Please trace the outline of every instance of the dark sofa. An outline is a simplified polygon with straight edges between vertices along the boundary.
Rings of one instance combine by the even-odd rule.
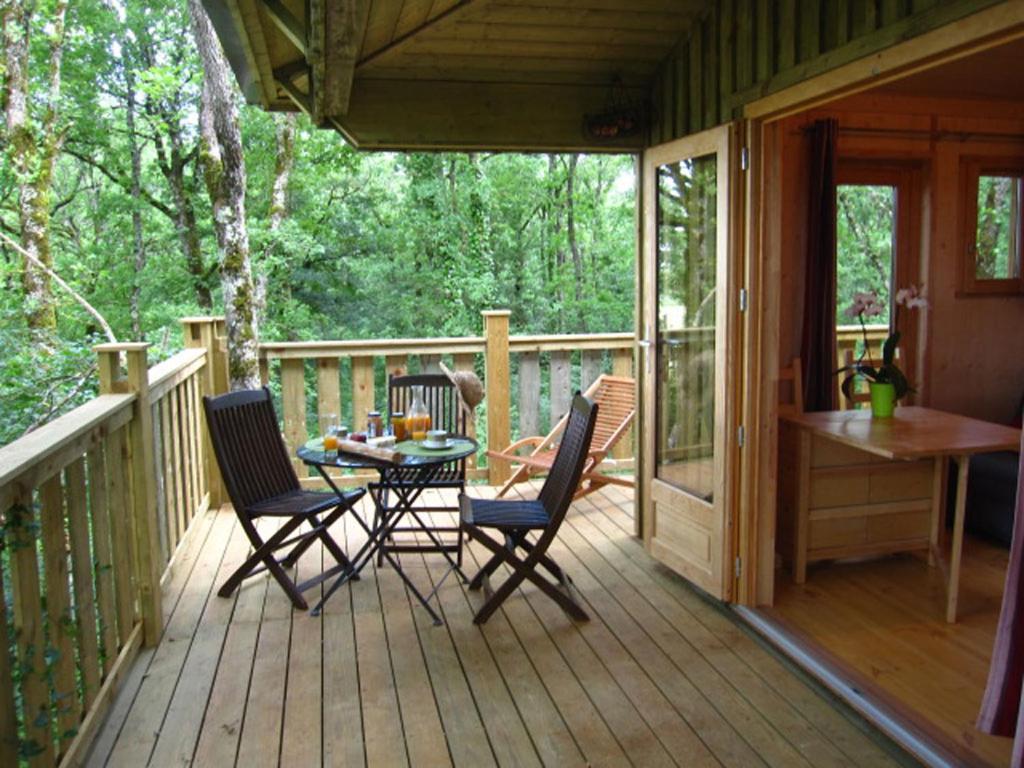
[[[966,504],[965,531],[1001,544],[1008,548],[1012,538],[1018,477],[1019,453],[1011,451],[977,454],[971,459]],[[957,469],[955,460],[950,462],[947,504],[948,524],[952,526],[957,482]]]

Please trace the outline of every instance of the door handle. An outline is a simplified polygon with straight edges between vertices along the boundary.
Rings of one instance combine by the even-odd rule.
[[[636,342],[637,345],[644,348],[650,348],[652,345],[652,341],[645,339],[638,339]]]

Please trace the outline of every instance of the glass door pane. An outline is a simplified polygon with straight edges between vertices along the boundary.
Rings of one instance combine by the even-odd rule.
[[[716,306],[717,301],[718,247],[716,240],[718,179],[715,153],[661,165],[657,170],[657,213],[656,236],[657,260],[656,333],[658,371],[656,377],[657,425],[655,477],[709,503],[714,501],[715,436]]]

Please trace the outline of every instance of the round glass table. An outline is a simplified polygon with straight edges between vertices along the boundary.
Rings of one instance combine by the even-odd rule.
[[[442,624],[441,619],[429,602],[447,576],[454,570],[464,579],[458,561],[451,556],[462,546],[462,536],[458,534],[456,544],[445,544],[437,534],[437,529],[425,523],[414,506],[415,502],[445,468],[476,453],[479,445],[473,438],[453,435],[449,440],[449,447],[442,449],[427,448],[417,441],[404,441],[393,447],[401,455],[392,461],[358,453],[339,451],[325,451],[321,439],[311,440],[297,451],[298,458],[315,469],[332,490],[341,494],[329,469],[371,469],[378,472],[379,482],[370,484],[370,494],[374,501],[375,513],[371,524],[357,514],[353,516],[367,533],[367,539],[346,567],[339,568],[339,574],[312,611],[312,615],[319,615],[325,602],[344,584],[352,579],[376,556],[386,559],[429,613],[435,624]],[[401,551],[438,552],[444,554],[450,566],[428,595],[424,596],[405,574],[391,546],[385,546],[406,516],[412,516],[419,525],[415,530],[426,533],[429,543],[403,547]]]

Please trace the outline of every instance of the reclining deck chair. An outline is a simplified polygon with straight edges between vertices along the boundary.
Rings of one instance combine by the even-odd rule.
[[[279,429],[269,390],[265,387],[258,390],[242,390],[214,397],[205,396],[203,402],[215,456],[235,512],[254,550],[242,565],[227,579],[218,592],[219,597],[227,597],[247,578],[267,570],[281,586],[295,607],[305,610],[308,606],[301,593],[351,565],[348,558],[327,532],[328,528],[356,503],[367,492],[361,488],[342,494],[302,490]],[[318,538],[337,561],[337,566],[298,585],[285,573]],[[280,517],[285,521],[268,540],[262,538],[254,523],[261,517]],[[287,538],[305,522],[309,522],[312,530]],[[275,555],[275,551],[294,544],[293,548],[280,560]]]
[[[461,494],[460,501],[462,527],[471,539],[480,542],[493,555],[470,582],[470,590],[480,589],[502,563],[509,565],[512,572],[503,584],[490,595],[474,617],[474,623],[483,624],[524,580],[528,580],[556,602],[574,619],[585,621],[589,618],[570,594],[571,581],[562,569],[546,554],[571,504],[588,456],[588,451],[599,415],[600,406],[578,394],[574,399],[559,447],[544,484],[536,500],[475,499]],[[558,581],[555,585],[536,570],[540,564]],[[504,544],[486,534],[485,529],[493,529],[504,536]],[[531,532],[537,532],[537,540],[531,543],[526,537]],[[525,558],[518,555],[516,549],[525,551]]]
[[[612,449],[628,430],[636,414],[636,387],[634,378],[601,374],[583,394],[597,405],[599,414],[594,433],[593,443],[574,498],[580,498],[608,484],[634,488],[634,480],[604,474],[600,470]],[[537,436],[520,439],[501,451],[487,451],[489,457],[503,459],[519,465],[497,494],[497,498],[503,497],[515,484],[529,480],[531,476],[549,471],[555,459],[558,443],[568,419],[566,414],[546,437]],[[528,454],[518,454],[520,450],[530,446],[534,449]]]

